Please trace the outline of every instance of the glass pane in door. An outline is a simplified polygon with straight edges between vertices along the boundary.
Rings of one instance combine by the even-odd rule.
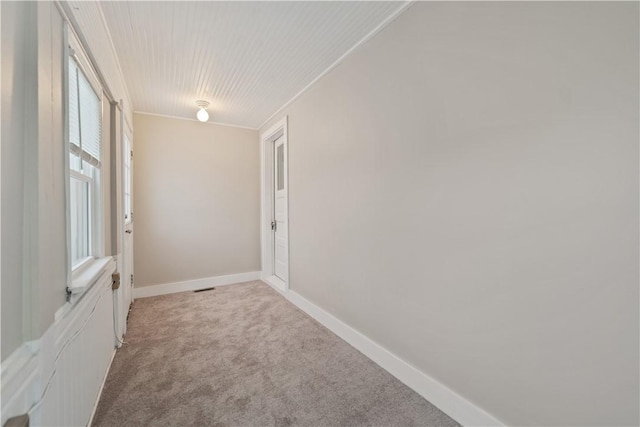
[[[284,170],[283,166],[284,162],[284,145],[280,144],[276,149],[277,153],[276,160],[277,179],[277,183],[276,190],[284,190]]]

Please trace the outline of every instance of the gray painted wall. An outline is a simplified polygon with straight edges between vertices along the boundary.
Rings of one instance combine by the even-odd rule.
[[[67,278],[66,257],[63,125],[63,20],[53,3],[32,4],[3,2],[2,7],[2,211],[2,353],[3,360],[24,341],[39,338],[53,322],[56,310],[64,304]]]
[[[30,252],[24,260],[29,276],[32,327],[29,339],[39,339],[53,322],[55,313],[66,301],[66,294],[68,267],[66,225],[65,164],[66,152],[64,142],[64,104],[66,95],[63,91],[65,58],[63,20],[54,3],[38,4],[37,37],[37,110],[38,117],[37,138],[34,145],[28,141],[27,159],[36,154],[38,162],[25,161],[25,180],[36,184],[26,191],[25,217],[29,220],[25,233],[25,243]]]
[[[1,6],[2,30],[1,38],[2,42],[2,116],[1,139],[1,214],[2,256],[1,281],[2,351],[1,355],[2,361],[22,343],[22,309],[23,305],[22,280],[22,264],[21,260],[23,247],[22,241],[23,219],[22,215],[24,186],[23,172],[24,151],[25,83],[27,24],[27,5],[15,2],[3,2]]]
[[[134,242],[135,287],[139,287],[260,270],[260,244],[259,227],[260,207],[259,148],[257,131],[186,120],[138,114],[134,114],[134,217],[135,221]]]
[[[2,349],[1,356],[3,361],[24,341],[39,339],[53,322],[56,311],[65,304],[67,280],[65,181],[64,112],[63,76],[65,60],[63,19],[54,2],[1,2],[2,33],[2,115],[1,156],[2,216],[1,223],[2,245]],[[108,139],[109,124],[107,119],[104,129],[105,144]],[[105,217],[105,228],[110,226],[109,218]],[[109,58],[110,50],[100,58]]]
[[[639,421],[638,162],[638,3],[531,3],[417,3],[263,127],[264,131],[285,114],[289,116],[290,154],[290,287],[509,425],[637,425]]]

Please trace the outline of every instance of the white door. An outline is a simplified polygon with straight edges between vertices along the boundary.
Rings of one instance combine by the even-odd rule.
[[[120,283],[124,286],[123,292],[124,296],[124,308],[127,313],[133,300],[133,282],[134,278],[133,263],[133,233],[134,229],[133,212],[133,159],[132,134],[125,124],[125,128],[123,140],[123,190],[124,224],[123,253],[123,276]]]
[[[125,292],[128,282],[126,274],[125,245],[125,218],[124,199],[123,195],[124,191],[125,169],[125,154],[126,149],[124,141],[124,115],[121,108],[121,104],[113,107],[113,114],[115,122],[116,135],[112,153],[112,186],[114,197],[112,201],[116,220],[115,228],[116,232],[113,236],[113,243],[115,246],[113,252],[117,257],[118,266],[117,270],[120,274],[120,286],[114,293],[114,305],[116,337],[118,341],[117,347],[120,347],[121,340],[126,333],[126,320],[129,307],[128,296]]]
[[[274,274],[286,283],[288,282],[288,244],[287,191],[286,147],[284,143],[284,139],[282,136],[274,141],[274,212],[272,225],[272,229],[274,233]]]

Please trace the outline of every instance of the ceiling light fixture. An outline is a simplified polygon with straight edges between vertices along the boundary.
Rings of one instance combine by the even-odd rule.
[[[197,119],[202,122],[207,122],[209,118],[209,115],[206,109],[209,105],[209,102],[204,100],[199,100],[195,102],[197,103],[196,104],[200,109],[197,113]]]

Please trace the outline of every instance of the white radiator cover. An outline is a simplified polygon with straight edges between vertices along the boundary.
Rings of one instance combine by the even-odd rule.
[[[85,426],[89,424],[116,348],[116,340],[114,330],[113,292],[111,288],[111,275],[115,270],[115,261],[111,261],[105,269],[96,283],[92,286],[74,304],[68,304],[59,311],[53,324],[39,340],[25,343],[2,363],[2,405],[1,424],[13,416],[29,413],[31,426],[45,425],[66,426]]]

